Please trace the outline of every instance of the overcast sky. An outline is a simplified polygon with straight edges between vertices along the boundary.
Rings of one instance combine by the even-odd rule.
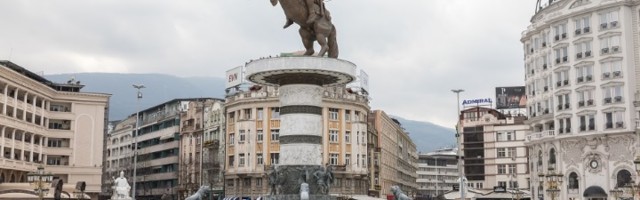
[[[224,77],[225,71],[255,58],[303,49],[295,25],[283,30],[284,15],[280,7],[272,7],[268,0],[199,0],[177,1],[151,0],[49,0],[1,0],[0,5],[0,60],[10,60],[34,72],[48,74],[92,72],[138,73],[165,73],[183,77],[194,76]],[[495,86],[524,86],[523,54],[520,41],[521,33],[527,26],[535,5],[535,0],[330,0],[325,4],[332,13],[334,23],[337,28],[341,59],[351,60],[370,75],[371,107],[413,120],[428,121],[451,128],[455,125],[456,95],[449,90],[459,88],[466,89],[460,99],[495,98]]]

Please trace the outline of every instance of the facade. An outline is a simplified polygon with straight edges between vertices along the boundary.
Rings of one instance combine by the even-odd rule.
[[[380,147],[378,142],[379,140],[378,134],[375,128],[371,122],[371,120],[367,119],[368,122],[367,127],[367,147],[368,169],[368,175],[369,179],[368,182],[369,190],[367,195],[375,197],[380,196],[381,189],[380,180]]]
[[[224,102],[223,100],[214,100],[206,104],[205,115],[205,123],[203,159],[203,170],[204,184],[210,186],[212,191],[213,197],[224,195],[224,177],[225,151],[225,136],[226,128]]]
[[[225,196],[250,197],[254,198],[269,194],[269,184],[264,173],[279,164],[280,154],[279,136],[280,120],[280,114],[277,88],[269,86],[252,86],[249,91],[243,91],[227,96],[225,105],[226,113],[226,133]],[[334,195],[344,195],[367,194],[368,188],[367,165],[367,116],[369,109],[367,97],[347,92],[344,87],[326,87],[323,97],[322,106],[323,131],[322,150],[323,163],[333,166],[334,182],[329,192]]]
[[[178,191],[180,199],[186,198],[196,192],[201,185],[217,186],[219,192],[223,181],[221,177],[222,170],[219,145],[220,135],[219,130],[216,130],[211,126],[215,125],[219,128],[222,122],[219,118],[215,120],[211,118],[212,114],[216,111],[220,114],[222,107],[223,100],[217,99],[198,99],[200,100],[188,102],[188,107],[180,115],[180,147]],[[213,144],[218,139],[218,148]],[[217,124],[213,124],[214,120]]]
[[[457,148],[450,148],[446,149],[440,149],[433,152],[419,154],[417,173],[418,177],[416,181],[418,185],[418,189],[417,196],[426,197],[436,197],[452,190],[454,185],[458,184],[459,173],[457,163],[458,163],[457,156]]]
[[[531,20],[531,25],[523,32],[521,40],[525,53],[525,79],[527,86],[530,131],[527,135],[527,145],[529,150],[531,190],[533,198],[584,199],[603,199],[613,191],[625,188],[637,174],[633,166],[638,141],[635,133],[638,127],[638,70],[639,62],[638,17],[640,1],[635,0],[623,1],[589,0],[557,0],[545,5],[539,5]],[[563,182],[549,180],[555,175],[561,175]],[[618,197],[631,197],[632,192],[627,190]],[[555,185],[560,190],[556,194],[553,190]]]
[[[129,117],[121,121],[115,121],[109,123],[110,128],[107,136],[105,139],[106,143],[105,147],[106,151],[104,166],[102,191],[104,196],[111,196],[113,189],[112,189],[114,178],[118,178],[121,171],[125,172],[125,177],[133,177],[133,150],[132,146],[133,142],[133,133],[135,129],[135,117]]]
[[[482,107],[471,107],[461,111],[460,121],[458,124],[458,130],[462,130],[461,134],[462,140],[462,150],[464,158],[463,164],[465,177],[469,188],[474,188],[478,190],[492,190],[498,186],[508,189],[516,189],[523,190],[528,189],[527,180],[529,176],[527,154],[527,149],[524,143],[525,139],[525,135],[530,127],[524,123],[526,116],[511,116],[503,114],[494,109]]]
[[[45,171],[53,173],[55,179],[61,179],[65,186],[63,190],[73,194],[74,187],[78,181],[86,181],[86,193],[95,199],[101,191],[101,181],[103,153],[103,143],[107,128],[109,95],[105,94],[80,92],[82,86],[79,81],[71,80],[64,84],[54,83],[9,61],[0,61],[0,134],[2,134],[0,146],[0,181],[7,183],[21,183],[19,184],[8,184],[4,187],[0,185],[1,190],[26,187],[28,191],[33,192],[27,181],[26,174],[35,171],[39,165],[45,166]]]
[[[391,186],[397,185],[405,194],[413,196],[417,193],[417,166],[418,154],[415,145],[408,134],[397,120],[390,117],[383,111],[379,110],[375,110],[370,113],[370,120],[378,134],[378,141],[379,147],[377,156],[380,163],[380,174],[379,183],[381,189],[379,197],[386,197],[391,194],[390,190]]]

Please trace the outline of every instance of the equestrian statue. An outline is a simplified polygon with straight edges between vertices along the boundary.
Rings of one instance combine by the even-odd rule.
[[[270,0],[273,6],[276,6],[279,2],[286,16],[286,22],[283,28],[286,28],[295,23],[300,26],[299,31],[303,44],[306,50],[304,55],[312,55],[315,53],[312,42],[317,41],[321,48],[317,55],[321,57],[328,53],[328,57],[333,58],[338,58],[338,49],[335,26],[331,23],[331,17],[329,11],[325,8],[323,0]]]

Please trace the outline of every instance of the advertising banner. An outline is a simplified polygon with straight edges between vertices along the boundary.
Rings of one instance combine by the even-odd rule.
[[[234,87],[241,84],[244,77],[244,75],[242,72],[242,70],[243,66],[239,66],[237,67],[227,71],[226,74],[226,85],[225,83],[226,88],[229,88]]]
[[[515,87],[496,87],[496,109],[508,109],[521,108],[525,108],[527,99],[526,100],[525,86],[517,86]]]

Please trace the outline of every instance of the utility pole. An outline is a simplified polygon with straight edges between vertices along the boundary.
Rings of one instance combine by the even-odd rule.
[[[459,184],[460,199],[464,200],[465,199],[466,199],[465,189],[466,185],[464,179],[465,181],[464,171],[462,163],[462,138],[459,131],[460,127],[460,103],[459,99],[460,93],[465,91],[462,89],[453,89],[452,92],[456,93],[457,97],[457,103],[456,124],[456,134],[458,149],[458,161],[459,179],[460,183]]]
[[[142,84],[133,84],[133,87],[137,89],[137,93],[136,114],[136,121],[135,128],[134,143],[133,148],[134,146],[134,153],[133,151],[134,159],[133,176],[132,199],[135,200],[136,198],[136,192],[137,170],[137,159],[138,147],[137,140],[139,133],[139,112],[140,112],[139,108],[140,100],[143,98],[141,90],[142,89],[146,87]]]

